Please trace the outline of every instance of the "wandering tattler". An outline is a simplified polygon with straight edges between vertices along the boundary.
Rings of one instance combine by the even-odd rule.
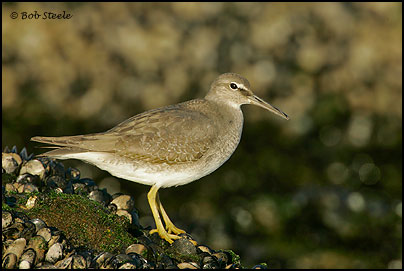
[[[244,104],[253,104],[268,110],[284,118],[289,119],[286,114],[253,94],[247,79],[235,73],[226,73],[221,75],[213,82],[207,95],[202,99],[196,99],[144,112],[134,116],[105,132],[73,136],[51,137],[34,137],[30,140],[56,145],[54,150],[45,153],[41,155],[60,159],[78,159],[94,165],[118,177],[139,183],[152,186],[147,196],[157,228],[149,233],[157,232],[161,237],[170,243],[185,231],[178,228],[172,223],[165,211],[159,199],[158,190],[162,188],[187,184],[203,177],[214,171],[230,158],[239,143],[243,125],[243,115],[240,106]],[[164,229],[160,213],[165,223]]]

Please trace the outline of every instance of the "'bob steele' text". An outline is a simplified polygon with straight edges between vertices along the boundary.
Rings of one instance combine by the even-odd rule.
[[[64,11],[60,13],[50,12],[44,12],[41,14],[36,11],[32,12],[34,13],[21,12],[21,18],[22,20],[27,19],[38,19],[42,18],[43,20],[50,19],[68,19],[72,18],[73,15]]]

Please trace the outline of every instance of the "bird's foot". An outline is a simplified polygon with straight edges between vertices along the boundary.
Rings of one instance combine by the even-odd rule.
[[[166,221],[167,224],[166,225],[167,232],[170,234],[171,233],[175,233],[173,234],[180,235],[180,234],[183,235],[179,237],[187,238],[191,243],[192,243],[196,246],[197,244],[198,243],[194,240],[190,238],[192,237],[183,230],[178,228],[170,221]]]
[[[169,233],[163,229],[159,231],[159,229],[152,229],[154,230],[150,230],[149,233],[150,234],[158,233],[161,238],[165,240],[171,244],[173,243],[175,239],[177,239],[181,238],[180,236],[173,234]]]
[[[178,228],[170,221],[165,221],[166,223],[166,229],[168,233],[172,233],[177,235],[185,233],[187,233],[183,230]]]
[[[193,240],[191,236],[184,231],[180,229],[176,228],[175,230],[179,233],[173,234],[170,232],[174,229],[171,229],[171,231],[168,231],[168,232],[164,230],[160,232],[159,231],[158,229],[153,229],[149,231],[150,236],[151,235],[155,233],[158,233],[161,238],[165,240],[171,244],[176,240],[181,238],[185,238],[190,241],[193,245],[197,246],[199,244],[194,240]]]

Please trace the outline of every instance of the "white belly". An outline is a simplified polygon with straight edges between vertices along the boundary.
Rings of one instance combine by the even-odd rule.
[[[135,182],[151,186],[156,185],[159,187],[167,187],[183,185],[199,179],[209,174],[219,167],[222,163],[215,166],[205,166],[202,170],[190,165],[177,166],[174,168],[167,169],[167,164],[154,165],[153,167],[142,164],[126,161],[122,159],[117,159],[110,154],[101,152],[86,152],[84,153],[79,153],[57,156],[54,158],[63,159],[78,159],[89,163],[109,172],[111,175]]]

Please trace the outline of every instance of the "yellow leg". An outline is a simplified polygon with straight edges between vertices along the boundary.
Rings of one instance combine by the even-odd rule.
[[[159,196],[157,193],[157,203],[160,211],[162,215],[166,226],[166,231],[167,229],[168,233],[172,233],[176,234],[187,233],[183,230],[178,228],[173,224],[165,211],[159,198]]]
[[[171,244],[174,241],[171,239],[179,239],[180,237],[176,235],[167,233],[167,231],[165,230],[161,220],[157,205],[156,204],[156,197],[159,187],[153,185],[147,195],[150,207],[156,224],[156,230],[154,230],[150,231],[150,235],[151,234],[157,231],[161,238],[162,238]]]

